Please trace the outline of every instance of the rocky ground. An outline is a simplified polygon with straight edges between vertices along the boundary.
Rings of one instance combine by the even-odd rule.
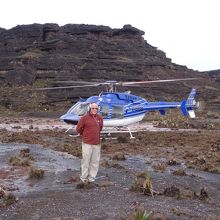
[[[78,179],[81,153],[80,144],[80,138],[74,138],[65,133],[68,126],[57,120],[49,118],[1,117],[0,143],[1,149],[7,145],[6,149],[19,146],[17,153],[7,154],[6,166],[1,169],[0,214],[0,219],[141,219],[145,212],[149,215],[149,219],[219,219],[220,213],[219,196],[220,184],[220,139],[219,118],[215,115],[208,119],[199,116],[198,121],[183,120],[179,116],[175,121],[171,116],[162,120],[153,114],[138,127],[139,131],[134,133],[135,139],[130,139],[128,134],[121,134],[113,135],[114,139],[103,137],[102,144],[102,158],[96,186],[89,185],[85,186],[80,185]],[[44,162],[48,159],[51,165],[56,161],[57,157],[46,159],[41,157],[38,151],[45,151],[49,149],[54,152],[63,152],[62,156],[64,160],[76,161],[75,169],[67,167],[51,171],[48,164],[42,169]],[[39,165],[44,172],[43,178],[30,178],[30,166],[35,163]],[[18,161],[12,160],[11,156],[17,156]],[[42,150],[36,150],[39,145],[43,146]],[[170,127],[163,130],[159,127]],[[143,127],[148,128],[143,132]],[[9,193],[13,194],[8,198]],[[2,149],[1,155],[4,153]]]

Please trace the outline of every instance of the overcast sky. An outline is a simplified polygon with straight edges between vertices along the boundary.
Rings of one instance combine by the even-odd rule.
[[[200,71],[220,69],[220,0],[107,0],[14,0],[1,0],[0,21],[0,27],[9,29],[18,25],[27,24],[38,23],[42,24],[47,23],[56,23],[61,26],[69,23],[78,24],[90,24],[110,26],[112,28],[122,28],[124,24],[129,24],[145,32],[144,38],[150,44],[165,52],[167,57],[171,58],[173,62],[181,65],[185,65],[189,68]]]

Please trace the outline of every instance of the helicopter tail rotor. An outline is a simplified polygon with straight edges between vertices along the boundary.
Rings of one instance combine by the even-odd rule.
[[[196,107],[198,111],[202,112],[205,108],[205,101],[197,101],[196,103]]]

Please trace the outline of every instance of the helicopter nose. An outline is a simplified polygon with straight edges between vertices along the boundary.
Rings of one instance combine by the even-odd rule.
[[[80,116],[69,114],[68,113],[63,115],[59,118],[62,120],[67,120],[78,121],[80,118]]]
[[[63,115],[58,119],[63,120],[64,120],[66,116],[66,114]]]

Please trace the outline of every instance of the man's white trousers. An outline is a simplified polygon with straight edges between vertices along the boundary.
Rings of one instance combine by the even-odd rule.
[[[92,145],[84,143],[82,143],[82,151],[81,170],[81,174],[80,178],[84,183],[85,181],[94,182],[95,180],[95,178],[98,172],[100,159],[100,152],[101,148],[100,144],[98,145]]]

